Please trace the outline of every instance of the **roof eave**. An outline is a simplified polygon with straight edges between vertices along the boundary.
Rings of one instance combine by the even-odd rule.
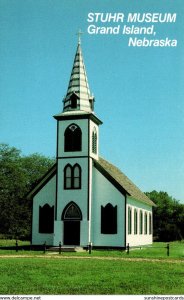
[[[100,173],[102,173],[106,178],[107,179],[119,190],[119,192],[125,196],[127,195],[130,196],[130,195],[127,190],[126,190],[111,176],[100,164],[97,160],[94,160],[94,165]]]

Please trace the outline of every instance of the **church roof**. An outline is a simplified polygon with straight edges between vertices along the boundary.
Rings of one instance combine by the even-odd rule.
[[[99,160],[94,160],[94,164],[97,169],[123,194],[127,194],[132,197],[142,202],[152,206],[156,206],[135,184],[121,171],[115,166],[110,163],[104,159],[103,158],[99,158]],[[33,189],[28,193],[27,197],[34,197],[51,178],[56,174],[57,168],[57,164],[54,164],[51,169],[49,169],[47,173],[38,181]]]
[[[127,194],[132,197],[144,203],[152,206],[156,206],[135,184],[121,171],[116,167],[104,159],[103,158],[99,158],[99,160],[94,160],[94,164],[97,169],[124,195]],[[57,164],[54,164],[42,178],[38,181],[33,189],[29,192],[27,196],[28,198],[33,197],[41,190],[54,175],[56,175],[57,168]]]
[[[72,70],[66,95],[63,101],[64,101],[64,106],[63,111],[79,110],[83,110],[87,112],[91,112],[93,109],[93,103],[94,99],[91,95],[88,82],[85,66],[83,58],[81,46],[80,39],[79,40],[75,56]],[[76,105],[72,105],[72,101],[76,101]]]
[[[110,180],[113,185],[121,192],[124,194],[127,194],[133,198],[152,206],[155,206],[155,204],[138,188],[125,174],[116,167],[104,159],[103,158],[99,158],[99,160],[95,160],[95,166],[106,178]]]

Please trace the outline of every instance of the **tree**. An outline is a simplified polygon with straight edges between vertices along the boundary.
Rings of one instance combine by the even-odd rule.
[[[153,211],[154,217],[154,221],[153,226],[155,239],[161,241],[166,241],[181,240],[184,236],[184,205],[179,203],[180,202],[170,196],[165,192],[162,191],[158,192],[154,190],[155,191],[153,191],[149,193],[147,191],[146,195],[157,205],[154,209]]]
[[[28,193],[39,178],[43,176],[47,171],[54,163],[53,159],[48,158],[36,153],[29,156],[22,156],[21,151],[15,148],[16,147],[11,147],[6,144],[0,144],[0,234],[8,234],[15,237],[16,235],[26,237],[30,236],[31,224],[31,209],[32,205],[30,200],[27,200],[26,195]]]

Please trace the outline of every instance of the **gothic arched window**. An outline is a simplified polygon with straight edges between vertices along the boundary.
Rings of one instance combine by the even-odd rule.
[[[95,126],[92,133],[92,151],[95,155],[97,152],[97,132]]]
[[[81,167],[77,164],[73,166],[73,187],[74,189],[78,189],[81,188]]]
[[[73,169],[71,165],[69,163],[64,169],[64,188],[67,189],[71,189],[72,187],[72,169]]]
[[[143,234],[143,214],[142,210],[140,210],[139,217],[139,233],[142,234]]]
[[[106,234],[117,234],[117,206],[113,207],[112,204],[108,203],[105,207],[101,206],[101,233]]]
[[[64,135],[65,138],[64,143],[64,150],[65,152],[76,151],[81,151],[82,149],[82,132],[80,128],[80,127],[75,124],[70,124],[66,129]]]
[[[60,219],[65,220],[82,220],[82,213],[80,209],[77,204],[72,201],[64,208],[62,215],[62,218]]]
[[[64,189],[80,189],[81,187],[81,167],[77,164],[76,163],[73,167],[69,164],[67,164],[64,169]]]
[[[50,207],[50,205],[46,204],[42,207],[40,205],[39,210],[39,233],[53,233],[54,231],[54,206]]]

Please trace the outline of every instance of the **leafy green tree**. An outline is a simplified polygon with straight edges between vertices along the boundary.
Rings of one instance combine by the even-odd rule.
[[[26,194],[30,191],[33,186],[46,172],[54,163],[53,159],[48,158],[36,153],[29,156],[22,156],[21,151],[17,149],[6,144],[0,144],[0,234],[7,234],[15,237],[16,235],[26,237],[30,236],[31,220],[31,209],[32,205],[31,201],[26,198]]]
[[[158,206],[155,207],[153,212],[154,214],[153,220],[154,220],[153,224],[154,228],[154,236],[156,240],[163,241],[167,241],[180,240],[184,238],[184,205],[179,203],[180,202],[170,196],[165,192],[162,191],[158,192],[154,190],[154,191],[145,194]]]

